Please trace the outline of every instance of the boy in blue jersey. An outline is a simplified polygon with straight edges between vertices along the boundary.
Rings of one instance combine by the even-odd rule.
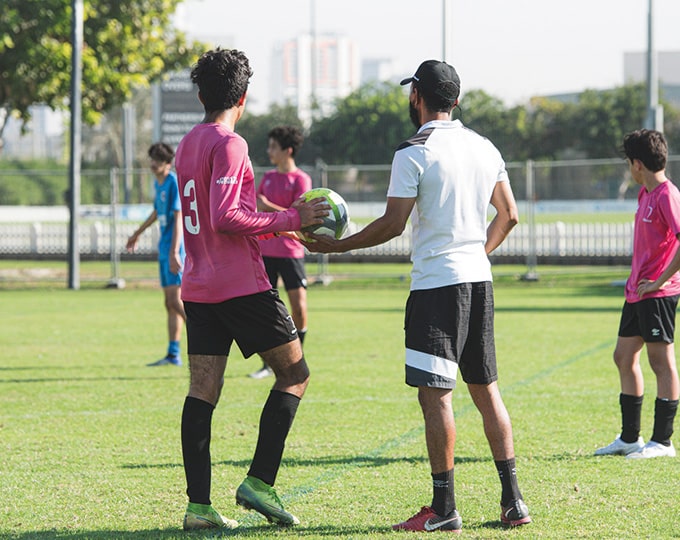
[[[160,237],[158,247],[160,280],[164,293],[169,341],[167,353],[163,358],[147,365],[152,366],[172,365],[181,366],[180,349],[180,340],[183,324],[186,319],[183,303],[180,296],[181,277],[185,254],[184,249],[177,178],[171,170],[174,152],[170,146],[164,143],[155,143],[149,149],[150,167],[156,179],[154,183],[155,190],[154,209],[150,215],[128,239],[126,249],[133,252],[141,233],[158,220],[160,227]]]

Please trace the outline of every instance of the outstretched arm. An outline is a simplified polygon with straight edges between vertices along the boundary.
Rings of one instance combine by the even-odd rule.
[[[314,242],[302,242],[312,252],[330,253],[335,252],[346,252],[351,250],[369,247],[381,244],[399,235],[403,232],[416,199],[412,198],[404,198],[388,197],[385,213],[355,234],[340,240],[336,240],[327,236],[310,234]]]

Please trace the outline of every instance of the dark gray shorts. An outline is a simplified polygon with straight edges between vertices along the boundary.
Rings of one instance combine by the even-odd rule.
[[[246,358],[256,353],[267,351],[273,348],[298,339],[296,327],[285,305],[280,299],[277,291],[272,289],[261,293],[235,298],[216,304],[184,302],[185,311],[187,316],[186,324],[188,347],[188,354],[222,356],[228,354],[234,340]]]
[[[618,335],[622,337],[641,337],[646,342],[659,342],[674,343],[675,317],[679,296],[645,299],[634,303],[625,302],[622,310]]]
[[[497,372],[494,333],[494,309],[493,288],[491,282],[461,283],[460,284],[434,289],[411,291],[407,302],[405,317],[406,363],[406,383],[411,386],[423,386],[448,389],[455,388],[457,371],[461,373],[463,381],[469,384],[489,384],[497,379]]]
[[[285,291],[302,288],[307,288],[307,282],[304,263],[304,259],[299,258],[286,258],[268,257],[264,256],[263,259],[270,282],[273,288],[277,288],[279,274],[284,282]]]

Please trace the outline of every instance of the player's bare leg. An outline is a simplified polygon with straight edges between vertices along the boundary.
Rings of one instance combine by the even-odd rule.
[[[514,447],[512,429],[510,418],[501,396],[496,382],[487,385],[469,384],[468,389],[472,400],[482,416],[485,434],[490,446],[494,460],[505,460],[514,458]]]
[[[424,387],[418,387],[418,397],[424,418],[427,449],[432,473],[440,473],[452,469],[454,465],[454,451],[456,436],[455,420],[451,403],[452,390]]]
[[[644,393],[644,382],[640,362],[641,352],[645,343],[641,337],[618,337],[613,357],[619,372],[622,394],[633,396],[642,396]]]

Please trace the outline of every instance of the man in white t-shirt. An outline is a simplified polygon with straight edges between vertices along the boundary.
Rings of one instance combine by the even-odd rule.
[[[522,525],[532,521],[517,483],[511,422],[498,388],[493,324],[494,304],[490,263],[487,255],[500,245],[518,221],[517,208],[502,157],[490,141],[450,118],[450,113],[458,103],[460,80],[454,68],[444,62],[429,60],[421,64],[413,76],[402,81],[401,85],[410,84],[409,111],[418,132],[399,146],[394,156],[385,214],[357,233],[339,241],[313,234],[314,242],[304,243],[311,252],[343,252],[381,244],[402,233],[410,215],[413,229],[411,288],[405,313],[406,383],[418,388],[418,397],[425,420],[426,440],[433,481],[433,501],[407,520],[392,527],[396,530],[425,531],[441,530],[460,531],[463,522],[456,508],[454,492],[454,451],[456,432],[451,400],[459,369],[474,402],[483,417],[485,431],[501,481],[501,522],[508,527]],[[491,223],[486,222],[489,203],[497,212]]]

